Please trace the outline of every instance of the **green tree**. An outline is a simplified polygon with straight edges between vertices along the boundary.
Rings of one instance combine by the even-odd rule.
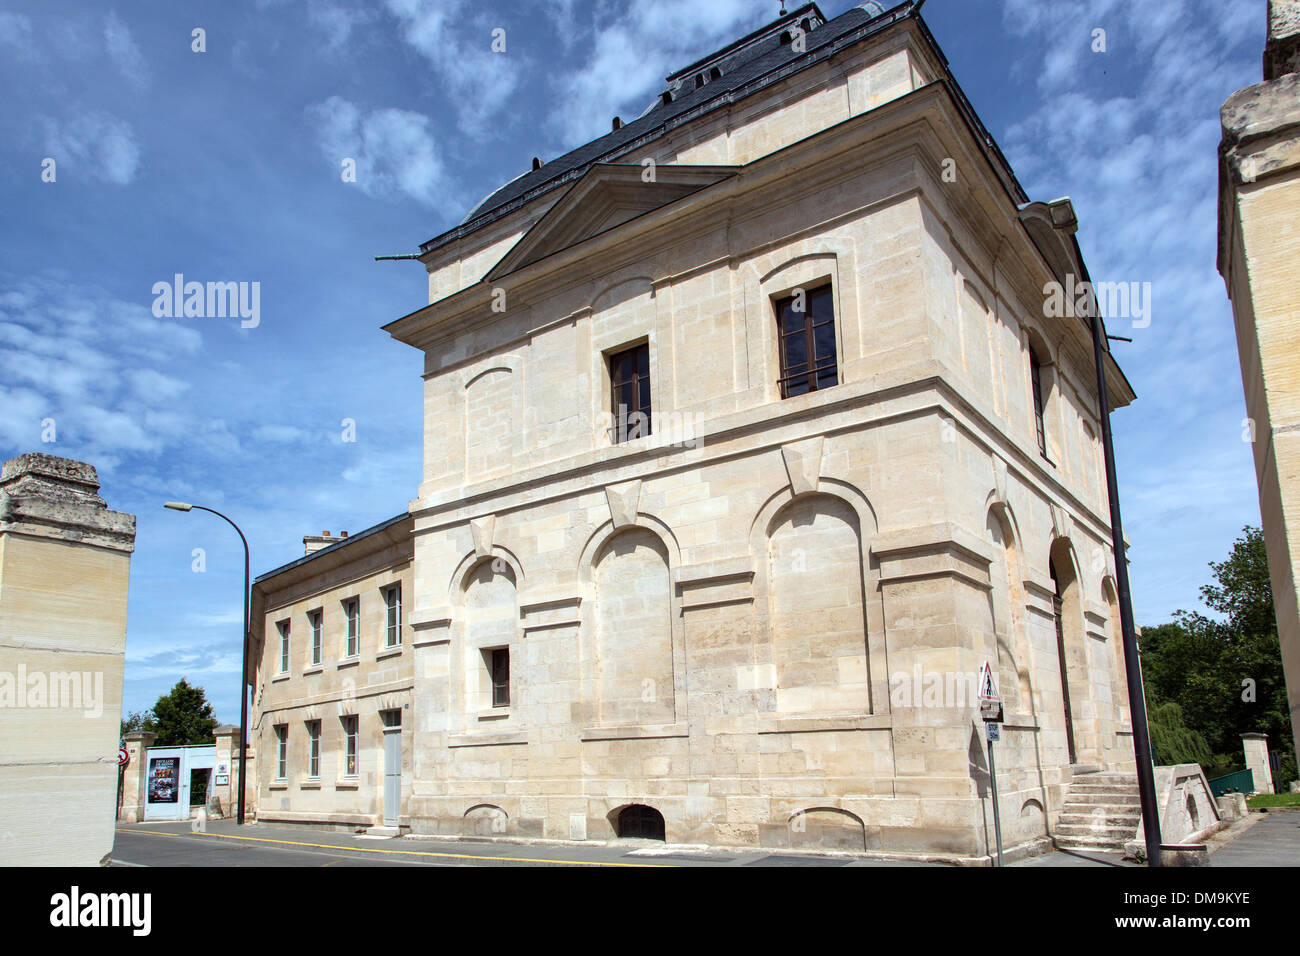
[[[142,730],[146,729],[145,724],[151,719],[152,715],[150,711],[143,712],[131,712],[120,720],[120,737],[124,737],[129,732]]]
[[[1203,765],[1210,763],[1212,756],[1204,737],[1198,732],[1185,725],[1181,707],[1172,700],[1152,707],[1148,714],[1148,722],[1152,744],[1160,763],[1165,764],[1197,763]]]
[[[1263,533],[1249,525],[1234,543],[1226,561],[1209,563],[1215,581],[1199,589],[1203,600],[1221,619],[1197,612],[1177,611],[1171,623],[1143,629],[1141,641],[1143,678],[1148,700],[1149,720],[1154,740],[1157,722],[1171,720],[1170,712],[1154,715],[1164,704],[1177,703],[1185,728],[1199,735],[1211,751],[1209,761],[1199,761],[1212,776],[1245,766],[1239,734],[1249,731],[1267,733],[1274,747],[1290,750],[1292,737]],[[1168,762],[1173,755],[1156,747],[1160,760]],[[1174,733],[1174,727],[1161,726],[1161,733]]]
[[[203,689],[189,684],[183,677],[168,693],[160,697],[152,709],[151,717],[145,721],[143,729],[159,734],[153,746],[169,746],[210,743],[215,740],[214,732],[217,722],[213,709],[207,700]]]

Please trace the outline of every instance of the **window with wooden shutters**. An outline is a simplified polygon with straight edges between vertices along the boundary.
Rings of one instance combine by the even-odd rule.
[[[827,284],[811,290],[796,289],[794,293],[779,300],[775,303],[778,325],[781,375],[779,382],[782,398],[788,398],[839,384],[832,285]]]
[[[651,434],[651,395],[648,342],[610,355],[611,409],[613,419],[611,442],[616,444]]]

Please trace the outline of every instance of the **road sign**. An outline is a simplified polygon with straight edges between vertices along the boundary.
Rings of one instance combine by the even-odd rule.
[[[119,766],[124,766],[128,764],[130,758],[129,751],[124,747],[119,748],[117,760]]]
[[[995,742],[1000,740],[1000,732],[1001,724],[991,721],[986,723],[986,734],[988,742]]]
[[[981,701],[980,707],[982,719],[986,722],[991,722],[1002,723],[1004,720],[1004,710],[1001,701]]]
[[[986,661],[981,668],[978,683],[978,696],[980,700],[998,701],[1000,698],[990,664]]]

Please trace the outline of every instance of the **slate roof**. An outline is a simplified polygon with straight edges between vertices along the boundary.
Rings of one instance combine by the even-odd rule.
[[[883,13],[877,13],[878,3],[854,7],[827,22],[815,3],[808,3],[752,33],[670,75],[665,92],[642,116],[503,185],[478,205],[460,225],[420,245],[424,254],[472,233],[556,187],[575,179],[595,162],[607,162],[661,136],[666,128],[736,101],[815,64],[844,48],[914,15],[942,61],[942,54],[920,19],[916,0],[908,0]],[[1004,160],[957,85],[949,78],[972,124],[1001,161],[1021,203],[1027,201]],[[814,28],[804,36],[804,51],[799,53],[783,34],[806,19]],[[703,73],[704,85],[697,85],[697,75]],[[709,79],[714,67],[721,73]]]

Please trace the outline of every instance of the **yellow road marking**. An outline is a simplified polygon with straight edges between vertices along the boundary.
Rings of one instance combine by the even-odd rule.
[[[323,844],[255,837],[208,833],[196,831],[185,833],[116,828],[117,832],[179,837],[190,836],[269,843],[360,852],[365,852],[491,861],[584,866],[627,867],[641,868],[648,867],[663,868],[666,864],[583,861],[506,857],[406,850],[395,850]]]

